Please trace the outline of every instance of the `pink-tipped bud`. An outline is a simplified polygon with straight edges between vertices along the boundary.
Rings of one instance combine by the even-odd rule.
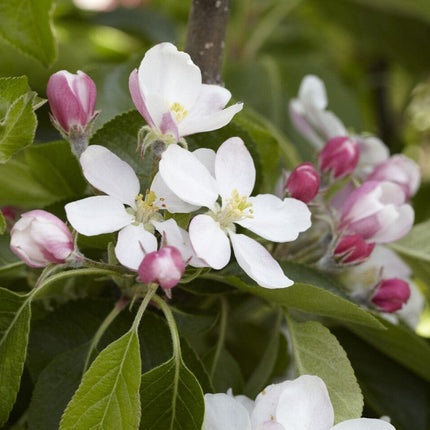
[[[51,213],[41,210],[34,210],[23,214],[21,218],[14,226],[11,231],[11,241],[10,246],[12,251],[28,265],[32,267],[44,267],[52,263],[64,263],[74,250],[73,237],[65,223]]]
[[[293,198],[303,201],[304,203],[308,203],[318,194],[320,183],[320,177],[312,163],[306,162],[296,167],[290,174],[286,183],[285,188]]]
[[[339,262],[343,264],[351,263],[355,264],[359,264],[365,261],[370,255],[375,247],[375,243],[366,243],[362,236],[356,234],[345,236],[341,239],[334,251],[334,255]]]
[[[50,107],[56,123],[60,126],[63,132],[67,135],[72,131],[83,131],[94,118],[95,114],[96,90],[96,85],[89,76],[79,70],[76,75],[63,70],[52,75],[48,81],[47,90],[47,95]]]
[[[138,269],[139,279],[146,284],[153,282],[158,283],[165,291],[176,286],[184,273],[185,269],[185,263],[179,250],[172,246],[163,246],[159,251],[155,251],[147,254],[144,258]]]
[[[357,142],[346,136],[338,136],[330,139],[322,150],[319,155],[319,164],[322,172],[331,172],[331,173],[335,179],[340,178],[352,172],[357,166],[359,159],[359,148]]]
[[[407,282],[398,278],[390,278],[392,279],[382,280],[378,285],[375,293],[371,299],[372,303],[384,311],[391,313],[401,309],[404,304],[410,299],[410,288]]]

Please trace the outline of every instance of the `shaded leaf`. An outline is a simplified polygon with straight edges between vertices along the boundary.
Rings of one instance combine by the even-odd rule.
[[[52,64],[56,57],[56,48],[51,21],[51,16],[53,0],[21,0],[17,3],[6,0],[0,0],[0,35],[17,49],[30,56],[36,59],[46,66]]]
[[[8,290],[0,288],[0,425],[5,423],[14,404],[20,386],[20,382],[23,370],[27,347],[31,313],[29,300],[25,296],[19,295]]]
[[[0,212],[0,235],[1,235],[5,232],[6,228],[6,222],[4,217],[1,211]]]
[[[195,377],[185,365],[180,357],[172,357],[170,360],[158,367],[142,375],[140,392],[142,408],[142,415],[140,429],[145,430],[201,430],[204,414],[204,400],[202,390]]]
[[[345,352],[334,335],[325,327],[319,323],[311,321],[303,323],[299,323],[289,320],[288,327],[291,337],[296,368],[299,375],[309,374],[318,376],[323,379],[326,384],[334,410],[336,423],[342,421],[361,417],[363,406],[363,397],[352,367]]]

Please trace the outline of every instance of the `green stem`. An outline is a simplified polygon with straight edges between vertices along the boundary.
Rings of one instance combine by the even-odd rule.
[[[219,328],[219,335],[210,372],[210,377],[213,379],[219,359],[225,340],[226,329],[227,325],[228,304],[226,298],[222,296],[220,297],[221,305],[220,325]]]
[[[158,284],[153,283],[149,285],[148,290],[139,308],[133,323],[131,330],[137,330],[140,323],[142,317],[148,305],[151,300],[157,301],[155,300],[158,296],[155,295],[156,292],[158,287]]]
[[[87,355],[83,371],[84,374],[89,366],[92,353],[96,348],[101,338],[107,329],[114,320],[119,314],[127,305],[129,302],[129,298],[121,297],[112,310],[107,316],[103,322],[98,329],[93,338]]]
[[[181,355],[180,339],[179,334],[175,320],[172,312],[170,308],[164,300],[158,296],[154,296],[153,300],[159,307],[163,313],[166,319],[170,332],[172,340],[173,348],[173,354],[175,358],[175,361],[179,362]]]

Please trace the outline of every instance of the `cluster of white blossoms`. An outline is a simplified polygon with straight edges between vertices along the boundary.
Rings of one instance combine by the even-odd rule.
[[[334,412],[326,386],[323,380],[317,376],[303,375],[295,380],[269,385],[253,401],[245,396],[233,396],[229,393],[205,394],[205,416],[203,430],[395,430],[391,424],[381,419],[375,419],[361,418],[348,420],[334,425]]]

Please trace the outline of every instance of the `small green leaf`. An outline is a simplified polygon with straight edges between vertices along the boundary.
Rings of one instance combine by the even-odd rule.
[[[323,379],[327,387],[334,410],[336,423],[342,421],[361,417],[363,406],[363,397],[352,367],[345,352],[334,335],[320,323],[311,321],[303,323],[299,323],[289,320],[288,325],[292,343],[296,368],[299,375],[317,375]]]
[[[24,296],[19,295],[8,290],[0,288],[0,425],[5,423],[14,404],[20,386],[20,382],[23,370],[27,347],[31,313],[30,306],[30,301]]]
[[[61,420],[60,430],[79,429],[86,430],[90,428],[95,429],[135,430],[139,427],[140,411],[139,388],[140,383],[141,363],[139,349],[139,342],[136,330],[132,329],[119,339],[108,346],[98,355],[85,375],[79,388],[68,405]]]
[[[381,331],[365,327],[352,326],[348,325],[348,327],[352,332],[377,349],[430,382],[430,347],[429,343],[405,326],[392,324],[384,320],[387,330]]]
[[[0,212],[0,235],[1,235],[5,232],[6,228],[6,222],[4,217],[1,211]]]
[[[18,4],[7,0],[0,0],[0,35],[17,49],[39,61],[46,66],[52,64],[56,56],[56,47],[52,27],[51,16],[53,0],[20,0]]]
[[[140,429],[145,430],[175,430],[179,429],[194,430],[201,430],[204,414],[204,400],[201,388],[195,377],[185,365],[180,357],[172,357],[170,360],[158,367],[142,375],[140,392],[141,396],[142,414]]]
[[[408,235],[389,246],[396,251],[411,267],[417,276],[421,278],[424,282],[428,281],[430,274],[430,219],[428,221],[415,225],[409,233]]]
[[[54,358],[42,372],[38,378],[34,388],[34,391],[28,411],[28,420],[29,430],[58,430],[61,417],[68,403],[79,386],[82,378],[82,374],[86,358],[89,348],[89,344],[85,344],[81,346],[61,354]]]

